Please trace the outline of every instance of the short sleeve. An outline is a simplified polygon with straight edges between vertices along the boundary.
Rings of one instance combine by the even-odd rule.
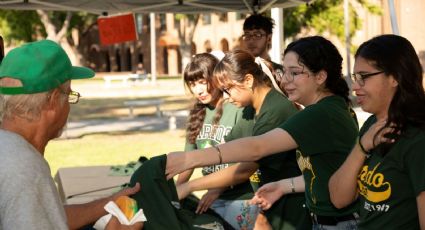
[[[425,169],[424,165],[425,161],[425,134],[423,131],[420,135],[419,140],[416,141],[409,146],[405,154],[405,158],[404,163],[410,179],[412,183],[415,194],[416,197],[423,191],[425,191]]]

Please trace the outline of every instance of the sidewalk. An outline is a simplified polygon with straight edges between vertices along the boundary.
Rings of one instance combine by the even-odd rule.
[[[175,121],[170,120],[170,114],[166,114],[161,117],[145,115],[132,118],[126,117],[121,117],[102,119],[93,119],[68,122],[60,138],[78,138],[88,134],[110,133],[116,133],[142,131],[164,131],[169,129],[171,124],[171,129],[178,128],[176,129],[184,128],[187,115],[184,113],[175,113]],[[185,91],[183,83],[181,79],[172,79],[162,80],[157,80],[155,84],[149,81],[137,82],[133,84],[123,85],[118,82],[114,82],[110,85],[106,86],[103,81],[99,80],[80,83],[77,81],[72,85],[72,89],[80,93],[82,96],[81,100],[87,99],[106,98],[135,98],[139,99],[155,97],[178,96],[186,95],[190,97]]]

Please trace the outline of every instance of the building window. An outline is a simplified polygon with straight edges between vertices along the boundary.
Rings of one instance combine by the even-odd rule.
[[[236,20],[245,20],[245,19],[247,16],[247,14],[243,13],[241,13],[237,12],[236,15]]]
[[[211,23],[211,14],[204,14],[203,13],[202,18],[203,25],[210,25]]]
[[[229,45],[228,41],[224,38],[223,38],[220,43],[221,43],[221,50],[225,53],[229,51]]]
[[[228,13],[218,13],[219,21],[224,22],[228,22]]]
[[[164,14],[159,14],[160,20],[160,31],[165,31],[166,29],[166,15]]]

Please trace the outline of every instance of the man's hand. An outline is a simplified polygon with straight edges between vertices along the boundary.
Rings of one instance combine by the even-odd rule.
[[[130,196],[136,193],[140,190],[140,184],[138,183],[136,183],[134,187],[130,187],[122,189],[122,190],[112,195],[110,198],[111,201],[115,201],[118,197],[123,196]]]
[[[122,225],[119,221],[115,216],[112,216],[112,217],[108,223],[105,228],[105,230],[138,230],[143,229],[143,222],[138,222],[132,225]]]

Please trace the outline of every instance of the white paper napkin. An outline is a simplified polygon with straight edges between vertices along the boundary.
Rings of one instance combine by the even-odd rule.
[[[144,214],[142,209],[141,209],[135,214],[131,220],[128,220],[124,213],[120,209],[115,202],[111,201],[104,206],[104,208],[109,214],[106,215],[102,217],[97,221],[93,227],[98,230],[104,230],[110,219],[111,219],[112,215],[116,217],[122,225],[131,225],[137,222],[143,222],[147,220]]]

